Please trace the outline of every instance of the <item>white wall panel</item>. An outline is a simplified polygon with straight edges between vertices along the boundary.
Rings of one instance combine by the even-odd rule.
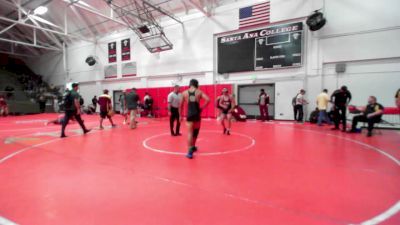
[[[291,81],[287,80],[289,81],[285,81],[277,82],[275,85],[275,118],[279,120],[293,120],[294,115],[293,110],[291,103],[292,98],[297,94],[300,89],[304,88],[304,82],[301,80],[293,80]]]

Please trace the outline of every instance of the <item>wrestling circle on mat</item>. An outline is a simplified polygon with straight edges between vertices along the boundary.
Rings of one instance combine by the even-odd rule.
[[[165,133],[168,128],[168,121],[144,120],[143,125],[136,130],[130,131],[127,126],[101,131],[96,130],[85,136],[81,135],[76,123],[67,129],[69,138],[63,140],[53,135],[60,131],[58,126],[39,126],[32,130],[28,127],[6,128],[7,132],[0,132],[0,181],[0,215],[19,224],[68,224],[88,223],[93,224],[126,224],[133,219],[140,224],[178,224],[183,221],[200,224],[357,224],[367,221],[373,224],[382,220],[386,224],[398,224],[400,191],[399,166],[396,144],[399,136],[397,132],[383,131],[383,135],[376,139],[368,139],[364,136],[336,133],[309,125],[269,123],[234,123],[232,136],[223,135],[215,121],[205,121],[199,136],[199,157],[189,161],[182,155],[186,150],[186,130],[182,125],[182,137],[172,137]],[[145,148],[144,143],[153,148],[170,152],[164,155]],[[97,125],[97,117],[85,117],[91,127]],[[187,212],[187,205],[195,203],[196,210]],[[211,157],[202,157],[210,153],[219,153]],[[244,149],[250,146],[245,150],[231,152],[236,149]],[[177,215],[177,211],[186,213]]]

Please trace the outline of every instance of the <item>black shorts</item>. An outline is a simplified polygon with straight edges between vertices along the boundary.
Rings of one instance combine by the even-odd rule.
[[[188,116],[187,119],[188,122],[197,122],[201,121],[201,116],[199,115],[190,115],[192,116]]]
[[[221,113],[226,115],[231,114],[231,113],[230,109],[221,109]]]
[[[100,111],[100,117],[103,119],[107,118],[105,117],[110,118],[110,116],[109,116],[107,111]]]

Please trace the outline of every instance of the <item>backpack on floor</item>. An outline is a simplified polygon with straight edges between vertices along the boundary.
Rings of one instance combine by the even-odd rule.
[[[310,123],[316,123],[318,122],[319,112],[320,111],[315,110],[311,112],[310,117],[309,119]]]

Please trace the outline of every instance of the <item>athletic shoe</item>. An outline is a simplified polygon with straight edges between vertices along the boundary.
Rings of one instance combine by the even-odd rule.
[[[227,130],[226,133],[228,135],[230,135],[230,130]]]
[[[114,128],[117,126],[114,124],[112,124],[111,127]]]
[[[339,130],[339,128],[333,127],[335,128],[331,128],[331,130]]]
[[[176,133],[175,136],[182,136],[182,134],[180,133]]]
[[[66,138],[67,136],[65,134],[61,134],[60,138]]]
[[[225,127],[223,130],[223,134],[226,134],[227,130]]]
[[[349,133],[357,133],[357,131],[352,129],[347,132]]]
[[[105,128],[103,127],[99,127],[100,130],[103,130]]]
[[[193,153],[197,151],[197,147],[195,146],[191,147],[190,147],[188,152],[186,156],[187,158],[192,159],[193,157]]]
[[[85,131],[84,129],[84,134],[85,134],[91,131],[91,129],[86,129]]]
[[[372,132],[370,131],[368,131],[367,136],[367,137],[371,137],[372,136]]]
[[[189,151],[186,155],[187,158],[192,159],[193,157],[193,153]]]
[[[126,125],[126,121],[125,122],[124,120],[123,125]]]

